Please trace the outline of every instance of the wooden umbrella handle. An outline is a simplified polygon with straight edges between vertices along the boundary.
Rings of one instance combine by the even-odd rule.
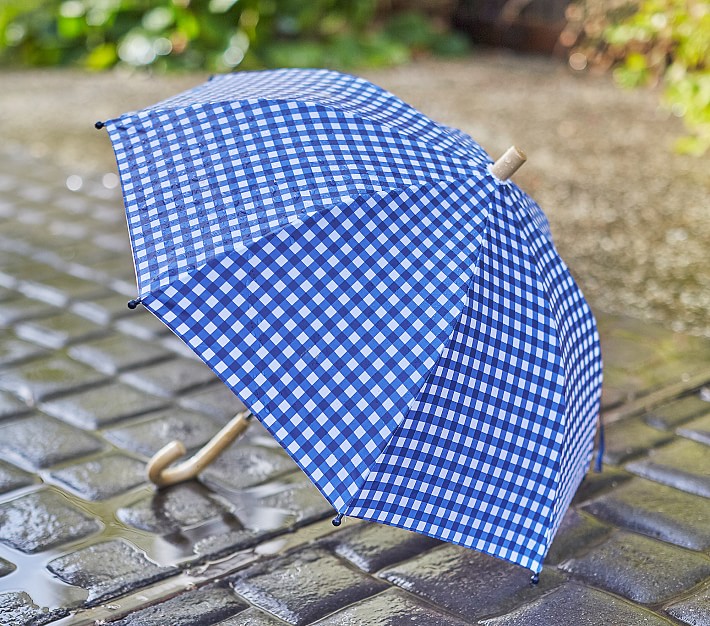
[[[239,413],[229,422],[206,444],[190,458],[173,467],[168,467],[186,453],[186,448],[181,441],[172,441],[159,450],[149,461],[147,467],[148,479],[157,486],[161,488],[189,480],[196,477],[201,471],[216,459],[220,453],[248,428],[251,418],[249,410]]]

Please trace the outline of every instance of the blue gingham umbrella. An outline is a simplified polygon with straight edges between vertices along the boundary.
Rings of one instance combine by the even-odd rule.
[[[319,70],[282,70],[225,75],[154,106],[106,122],[118,161],[141,302],[190,346],[242,400],[300,466],[339,513],[409,529],[506,559],[538,572],[563,515],[589,464],[599,406],[602,362],[592,313],[552,244],[548,223],[538,206],[514,184],[496,179],[489,171],[490,158],[468,135],[434,122],[384,90],[355,77]]]

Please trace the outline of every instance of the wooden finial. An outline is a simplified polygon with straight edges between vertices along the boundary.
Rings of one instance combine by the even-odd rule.
[[[511,146],[490,168],[490,172],[499,180],[503,181],[509,179],[520,167],[527,159],[526,155],[522,150],[515,146]]]

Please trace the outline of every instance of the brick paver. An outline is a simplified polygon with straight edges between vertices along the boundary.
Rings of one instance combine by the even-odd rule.
[[[85,606],[90,606],[133,589],[171,575],[179,570],[175,567],[160,567],[150,561],[134,547],[120,540],[98,543],[75,551],[65,556],[50,561],[47,568],[63,581],[85,589],[89,592]]]
[[[146,484],[145,459],[175,437],[192,449],[203,444],[244,405],[150,313],[125,309],[125,302],[136,294],[119,193],[86,176],[80,191],[71,193],[64,184],[67,175],[47,162],[0,154],[0,405],[0,624],[52,623],[72,626],[76,609],[87,610],[80,619],[129,625],[233,626],[401,624],[455,626],[480,622],[492,626],[542,624],[708,625],[710,577],[709,485],[710,403],[702,385],[710,385],[710,342],[620,318],[600,316],[608,376],[604,407],[615,422],[608,425],[604,473],[588,475],[560,528],[537,586],[531,586],[527,571],[477,553],[394,528],[346,520],[338,530],[328,524],[335,511],[258,422],[200,480],[158,491]],[[40,581],[48,581],[74,594],[48,593]]]
[[[192,483],[184,483],[154,495],[147,496],[127,506],[119,508],[117,512],[118,518],[125,523],[140,530],[162,535],[168,534],[227,515],[231,513],[224,505],[211,496],[210,492],[200,485]]]
[[[101,442],[96,436],[73,427],[40,413],[34,413],[28,416],[10,420],[0,425],[0,455],[9,460],[14,460],[31,469],[47,468],[63,461],[100,451],[103,447]]]
[[[631,600],[644,604],[654,604],[669,600],[674,596],[691,589],[710,576],[710,558],[700,553],[682,549],[639,535],[619,531],[587,555],[561,563],[561,569],[582,578],[594,586],[598,586]]]
[[[485,620],[479,623],[485,626],[530,626],[534,625],[555,626],[596,626],[600,624],[631,626],[671,626],[669,621],[642,608],[607,593],[591,588],[575,584],[565,584],[544,597],[503,616]]]
[[[273,614],[289,624],[299,626],[310,623],[344,606],[355,603],[387,588],[384,582],[351,569],[334,557],[323,551],[307,549],[296,554],[251,567],[236,575],[231,582],[235,591],[255,605]]]
[[[3,529],[0,542],[24,553],[32,553],[43,551],[87,537],[100,531],[102,527],[100,523],[79,509],[71,505],[57,492],[45,489],[1,503],[0,506],[0,525]]]
[[[151,456],[169,442],[176,439],[182,441],[188,450],[201,446],[208,441],[223,424],[204,415],[193,411],[186,411],[179,408],[167,407],[160,410],[147,413],[123,425],[116,425],[104,431],[104,435],[109,441],[122,448],[147,457]]]
[[[667,613],[684,623],[693,626],[710,626],[710,588],[706,588],[678,602],[672,604],[665,609]]]
[[[113,452],[91,460],[63,467],[49,472],[49,476],[52,481],[80,497],[87,500],[102,500],[110,498],[119,494],[146,481],[145,463],[136,459],[119,453]]]
[[[339,556],[349,561],[354,565],[364,571],[372,573],[405,560],[412,558],[425,551],[441,544],[438,540],[416,533],[392,527],[374,524],[362,524],[350,529],[346,529],[327,538],[323,543]]]
[[[698,394],[692,394],[683,398],[657,408],[649,412],[645,419],[648,424],[656,428],[661,429],[671,430],[687,422],[693,418],[710,413],[710,404],[705,398]]]
[[[456,614],[468,620],[474,621],[489,615],[507,611],[532,600],[562,583],[565,579],[557,570],[549,568],[543,569],[538,586],[531,585],[529,571],[498,559],[454,545],[447,544],[408,561],[382,571],[378,575],[392,583]]]
[[[626,469],[636,474],[660,483],[668,485],[680,490],[710,498],[710,456],[707,445],[690,440],[680,439],[664,447],[651,451],[646,457],[633,462],[626,465]]]
[[[114,626],[165,626],[168,619],[171,626],[208,626],[216,624],[224,624],[223,620],[243,611],[248,605],[227,588],[223,587],[213,586],[195,590],[176,596],[159,605],[140,610],[114,623]]]
[[[701,498],[642,479],[636,478],[608,493],[583,505],[583,509],[618,526],[687,548],[703,551],[710,548],[710,500]]]
[[[44,412],[68,423],[88,430],[103,428],[128,418],[139,416],[164,407],[167,403],[162,399],[142,392],[121,383],[111,383],[39,403]]]
[[[16,490],[34,483],[35,479],[32,475],[8,463],[0,462],[0,494]]]
[[[453,616],[444,613],[408,594],[396,589],[389,590],[366,599],[356,604],[346,608],[316,622],[317,626],[354,626],[364,624],[377,624],[381,626],[396,626],[400,625],[415,626],[464,626],[467,622]]]

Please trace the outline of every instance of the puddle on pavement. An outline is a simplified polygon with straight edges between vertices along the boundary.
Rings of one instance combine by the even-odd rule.
[[[143,485],[106,501],[86,501],[47,484],[37,484],[17,490],[2,500],[6,502],[39,490],[50,490],[67,500],[68,504],[99,521],[103,528],[83,539],[34,554],[23,553],[0,542],[0,556],[17,566],[13,572],[0,578],[0,592],[27,591],[35,604],[50,610],[60,608],[76,609],[83,605],[88,596],[87,590],[63,582],[47,569],[47,564],[54,559],[97,543],[118,539],[125,540],[144,552],[149,559],[160,566],[184,565],[187,569],[191,563],[199,560],[194,548],[200,541],[243,530],[259,533],[291,529],[297,520],[295,512],[269,505],[269,500],[292,488],[288,482],[274,481],[263,485],[233,492],[221,490],[213,494],[226,503],[230,512],[185,528],[161,535],[128,526],[117,518],[116,513],[121,507],[129,506],[142,499],[151,498],[160,501],[152,487]]]

